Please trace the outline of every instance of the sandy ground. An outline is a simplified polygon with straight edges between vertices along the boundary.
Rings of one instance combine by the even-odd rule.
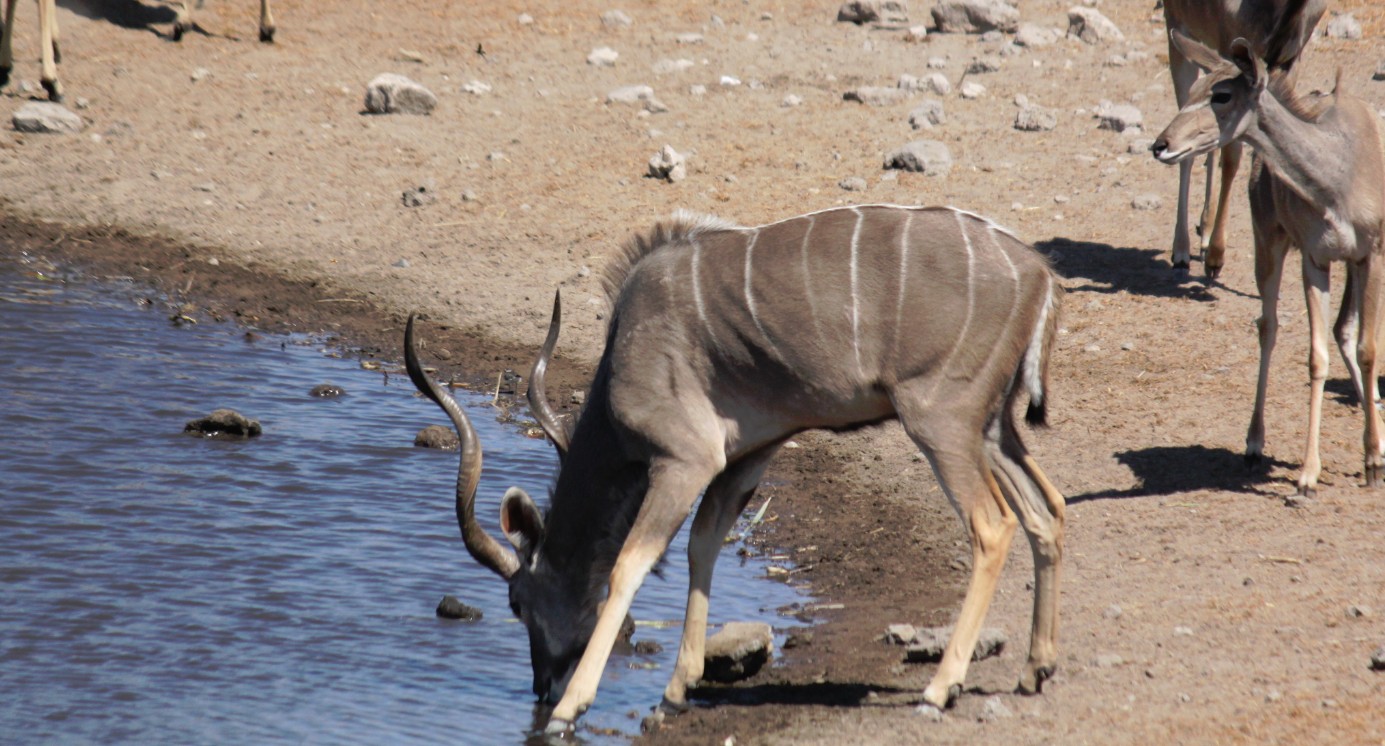
[[[1126,40],[1093,46],[1070,40],[1002,59],[975,35],[907,42],[904,32],[835,23],[836,2],[628,2],[629,27],[602,26],[609,3],[576,2],[277,2],[278,44],[257,44],[253,3],[215,2],[197,16],[203,32],[169,43],[170,9],[126,0],[102,3],[60,2],[64,86],[89,126],[80,136],[0,135],[0,248],[151,280],[202,314],[265,328],[328,330],[385,358],[398,359],[399,321],[412,310],[431,316],[431,357],[478,385],[506,367],[524,370],[542,337],[553,288],[563,288],[567,319],[549,391],[565,402],[594,366],[604,321],[598,270],[622,239],[681,207],[753,224],[845,203],[951,204],[992,216],[1052,256],[1070,291],[1052,374],[1052,429],[1027,435],[1030,447],[1070,502],[1059,672],[1038,698],[1010,694],[1023,661],[1030,602],[1028,553],[1018,540],[988,620],[1012,639],[1005,655],[973,665],[966,693],[940,724],[913,712],[933,666],[903,664],[901,651],[877,641],[887,623],[948,624],[966,578],[964,533],[911,445],[895,425],[842,436],[810,435],[772,467],[764,494],[773,497],[764,541],[798,561],[794,579],[839,609],[815,612],[812,639],[745,686],[704,691],[706,706],[670,722],[649,740],[673,743],[1012,742],[1035,743],[1385,743],[1385,674],[1369,671],[1369,655],[1385,642],[1385,496],[1361,487],[1361,417],[1337,359],[1323,419],[1323,487],[1307,508],[1285,508],[1306,436],[1307,326],[1295,269],[1287,275],[1268,411],[1267,465],[1248,471],[1240,458],[1258,358],[1253,322],[1258,312],[1247,211],[1238,186],[1226,271],[1215,286],[1167,267],[1177,172],[1128,147],[1132,137],[1096,128],[1099,101],[1137,105],[1150,138],[1174,113],[1160,14],[1146,1],[1101,4]],[[988,89],[978,100],[943,95],[947,121],[931,132],[913,134],[906,117],[919,99],[879,108],[841,100],[845,90],[925,74],[933,56],[955,87],[973,57],[1001,59],[1000,71],[967,75]],[[1384,52],[1385,13],[1365,0],[1345,1],[1367,32],[1363,41],[1315,41],[1301,81],[1324,88],[1341,65],[1350,90],[1381,108],[1385,85],[1370,78]],[[361,115],[364,83],[386,70],[406,74],[439,94],[431,117]],[[957,162],[946,177],[882,171],[883,154],[918,136],[944,141]],[[689,178],[675,185],[643,178],[646,161],[665,143],[689,155]],[[37,87],[35,23],[29,5],[19,11],[17,80]],[[1029,133],[1013,129],[1016,94],[1059,112],[1055,130]],[[609,89],[647,83],[670,111],[652,114],[603,101]],[[1023,20],[1066,29],[1067,2],[1025,0]],[[596,68],[584,60],[599,45],[619,51],[615,67]],[[0,113],[16,110],[31,94],[12,84],[0,98]],[[400,195],[423,184],[437,200],[406,208]],[[655,62],[689,58],[689,70],[657,74]],[[1158,209],[1133,209],[1140,195],[1160,196]],[[865,192],[839,188],[845,177],[864,178]],[[491,86],[483,96],[461,90],[473,79]]]

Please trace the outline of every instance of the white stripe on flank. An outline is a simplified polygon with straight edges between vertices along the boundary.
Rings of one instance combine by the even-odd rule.
[[[862,373],[861,355],[859,343],[859,304],[858,281],[858,249],[859,237],[863,220],[863,216],[859,209],[851,208],[857,218],[851,239],[850,272],[850,281],[852,301],[852,323],[853,345],[856,365],[858,373]]]
[[[695,304],[699,317],[714,347],[720,348],[707,316],[703,298],[701,293],[699,271],[701,247],[695,239],[691,243],[693,249],[691,261],[692,286]]]
[[[906,214],[904,227],[901,231],[900,250],[900,259],[898,275],[899,291],[897,296],[895,322],[893,328],[893,346],[892,353],[897,356],[899,345],[899,340],[902,323],[902,314],[908,277],[909,243],[909,234],[913,216],[912,212]]]
[[[974,295],[975,287],[975,258],[973,246],[966,225],[963,221],[963,211],[955,210],[958,226],[967,254],[967,313],[962,325],[957,338],[939,370],[946,372],[951,369],[952,361],[968,336],[970,324],[974,313],[975,300]],[[944,378],[946,374],[938,377],[934,386],[934,392]]]
[[[969,211],[949,205],[948,208],[957,213],[971,217],[984,223],[991,229],[999,231],[1016,240],[1024,243],[1014,232],[1007,228],[998,224],[991,219],[973,212]]]
[[[757,330],[768,346],[768,350],[775,359],[781,359],[776,346],[759,319],[757,310],[752,290],[752,263],[753,251],[760,234],[759,229],[753,229],[754,233],[750,237],[746,249],[744,272],[744,292],[748,311]]]
[[[819,319],[816,309],[816,301],[811,280],[810,263],[810,238],[815,225],[816,218],[812,215],[804,216],[808,219],[809,225],[803,236],[801,247],[801,257],[804,282],[804,289],[813,323],[815,333],[821,338],[821,332]]]

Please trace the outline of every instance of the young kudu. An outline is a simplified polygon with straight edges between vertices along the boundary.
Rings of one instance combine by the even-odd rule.
[[[405,340],[407,367],[416,386],[448,413],[464,444],[455,498],[464,540],[475,559],[509,580],[512,608],[528,627],[536,693],[541,701],[557,701],[547,730],[562,733],[591,704],[614,641],[636,591],[705,490],[693,524],[688,554],[690,579],[683,637],[663,706],[676,710],[686,705],[686,688],[701,679],[712,567],[726,534],[751,497],[771,457],[792,435],[808,428],[848,429],[896,418],[924,453],[970,534],[974,560],[971,583],[941,665],[922,696],[928,705],[944,708],[958,694],[1017,523],[1028,533],[1036,567],[1030,654],[1018,688],[1037,693],[1056,665],[1058,577],[1064,531],[1064,500],[1021,444],[1011,410],[1022,389],[1029,394],[1029,421],[1043,422],[1047,368],[1062,290],[1044,258],[1006,230],[979,216],[951,208],[864,206],[827,210],[751,229],[682,214],[631,242],[606,277],[613,308],[603,353],[583,409],[569,437],[542,396],[543,373],[560,326],[556,301],[549,336],[531,376],[530,405],[559,449],[561,465],[546,516],[525,493],[512,487],[501,503],[501,525],[518,556],[477,527],[472,507],[482,456],[463,410],[419,367],[411,322]]]
[[[61,59],[59,47],[55,0],[37,0],[41,57],[41,83],[52,102],[61,102],[63,98],[62,89],[57,77],[57,65]],[[6,0],[3,27],[0,31],[0,88],[7,84],[13,68],[13,38],[15,10],[18,0]]]
[[[188,0],[178,0],[177,15],[172,33],[173,41],[180,41],[185,33],[193,28],[193,24]],[[268,0],[260,0],[259,41],[267,43],[273,43],[276,29],[271,13]],[[202,0],[197,0],[197,7],[202,7]]]
[[[1312,0],[1305,12],[1298,14],[1291,35],[1293,43],[1285,47],[1286,57],[1265,57],[1265,44],[1273,30],[1287,0],[1165,0],[1163,4],[1168,31],[1177,31],[1226,55],[1233,41],[1239,38],[1249,40],[1253,49],[1269,62],[1270,68],[1288,75],[1288,85],[1292,86],[1294,65],[1326,8],[1326,0]],[[1205,197],[1198,232],[1201,237],[1205,273],[1209,279],[1216,279],[1224,264],[1229,195],[1242,155],[1240,142],[1232,142],[1220,148],[1221,178],[1220,190],[1214,202],[1213,195],[1217,160],[1216,153],[1207,153]],[[1188,220],[1189,196],[1193,159],[1180,162],[1178,199],[1172,261],[1175,268],[1188,268],[1190,261],[1190,238]],[[1188,104],[1191,89],[1199,74],[1199,66],[1170,41],[1169,60],[1177,104],[1181,109]]]
[[[1180,163],[1232,142],[1245,140],[1253,149],[1250,200],[1255,246],[1256,281],[1263,300],[1259,331],[1261,353],[1257,393],[1245,451],[1248,461],[1260,458],[1264,445],[1263,414],[1270,360],[1277,333],[1277,305],[1284,260],[1291,248],[1299,247],[1311,335],[1309,429],[1298,493],[1312,495],[1321,469],[1318,451],[1322,400],[1329,360],[1325,312],[1330,302],[1330,264],[1339,261],[1347,264],[1347,290],[1333,332],[1364,411],[1364,478],[1369,487],[1381,482],[1383,442],[1377,403],[1377,353],[1385,294],[1385,244],[1385,171],[1375,113],[1365,103],[1341,93],[1341,71],[1333,94],[1300,96],[1269,62],[1293,52],[1282,47],[1302,42],[1291,30],[1303,1],[1289,6],[1285,23],[1271,35],[1265,55],[1257,54],[1246,40],[1234,40],[1227,57],[1174,31],[1174,42],[1186,57],[1209,71],[1192,90],[1189,101],[1153,144],[1154,156],[1166,163]]]

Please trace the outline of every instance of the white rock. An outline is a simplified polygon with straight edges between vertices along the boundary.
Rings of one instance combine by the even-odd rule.
[[[422,115],[429,114],[437,104],[437,98],[431,91],[405,76],[391,73],[383,73],[375,77],[368,85],[365,97],[365,107],[368,112],[378,114],[387,114],[400,113]]]
[[[85,125],[81,117],[59,104],[40,101],[31,101],[20,107],[12,116],[12,122],[14,129],[21,132],[38,133],[54,133],[71,134],[81,132]]]
[[[652,68],[653,72],[660,75],[681,72],[685,71],[695,66],[694,61],[687,59],[664,59],[655,62]]]
[[[914,129],[924,129],[943,124],[945,120],[944,104],[940,100],[930,98],[924,100],[910,112],[908,121]]]
[[[605,46],[594,48],[587,57],[587,63],[594,66],[601,67],[614,66],[620,54],[615,50]]]
[[[795,94],[787,94],[781,102],[781,107],[790,108],[800,106],[803,102],[802,97]]]
[[[944,143],[933,140],[916,140],[905,145],[888,154],[884,161],[884,169],[898,169],[914,172],[920,172],[930,176],[947,175],[952,165],[952,158],[948,149]]]
[[[1057,126],[1057,114],[1056,110],[1030,104],[1023,106],[1017,114],[1014,124],[1014,128],[1021,131],[1051,131]]]
[[[930,12],[940,33],[983,33],[991,31],[1015,32],[1019,22],[1019,10],[1014,6],[1000,0],[950,0],[938,3]]]
[[[668,110],[666,106],[655,97],[652,87],[645,85],[631,85],[614,89],[607,94],[606,103],[633,104],[642,105],[645,110],[656,113]]]
[[[664,179],[675,183],[684,179],[686,175],[685,157],[674,150],[671,145],[665,144],[662,149],[651,158],[648,164],[648,173],[649,177]]]
[[[1127,104],[1120,104],[1098,108],[1097,115],[1100,119],[1100,128],[1123,133],[1132,130],[1137,130],[1143,126],[1142,112],[1135,106]]]
[[[1078,38],[1089,44],[1124,40],[1124,36],[1116,25],[1094,8],[1072,7],[1068,12],[1069,26],[1066,36]]]
[[[1058,41],[1064,35],[1059,29],[1043,27],[1030,23],[1020,23],[1015,35],[1014,43],[1018,45],[1031,48],[1048,46]]]
[[[491,85],[479,80],[472,80],[461,87],[462,91],[473,95],[480,96],[489,93],[493,90]]]
[[[959,87],[959,95],[965,99],[976,99],[985,95],[987,88],[983,85],[973,81],[966,81]]]
[[[1324,32],[1329,38],[1348,40],[1358,40],[1362,38],[1362,27],[1350,13],[1333,16],[1326,25]]]
[[[633,24],[631,17],[621,10],[610,10],[605,12],[601,16],[601,21],[604,27],[612,28],[628,27]]]

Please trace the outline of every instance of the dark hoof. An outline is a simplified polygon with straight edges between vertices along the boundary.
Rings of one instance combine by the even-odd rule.
[[[1206,278],[1211,281],[1217,280],[1222,270],[1220,266],[1215,267],[1211,266],[1205,266],[1205,272]]]
[[[1052,666],[1044,666],[1035,670],[1032,687],[1022,679],[1016,689],[1017,693],[1028,696],[1037,695],[1042,693],[1044,683],[1052,677],[1056,668]]]
[[[1252,468],[1258,467],[1261,463],[1263,458],[1261,454],[1257,453],[1246,453],[1243,458],[1246,466]]]
[[[56,81],[41,81],[42,86],[47,92],[49,100],[55,103],[60,103],[65,99]]]
[[[575,732],[574,724],[565,720],[557,719],[550,720],[545,728],[545,736],[552,736],[565,737]]]
[[[962,691],[962,686],[959,684],[955,684],[948,688],[947,707],[950,708],[955,704]]]
[[[171,35],[172,41],[177,42],[181,41],[187,29],[183,26],[176,23],[172,30]]]
[[[12,67],[0,67],[0,88],[7,84],[8,84],[12,70]]]
[[[259,40],[263,43],[273,43],[276,29],[272,28],[266,29],[262,28],[259,33]]]
[[[668,716],[673,716],[680,715],[687,712],[691,707],[685,702],[675,702],[664,696],[656,709]]]
[[[1176,270],[1181,270],[1185,271],[1190,269],[1190,260],[1185,259],[1183,260],[1174,260],[1172,263],[1172,268]]]

